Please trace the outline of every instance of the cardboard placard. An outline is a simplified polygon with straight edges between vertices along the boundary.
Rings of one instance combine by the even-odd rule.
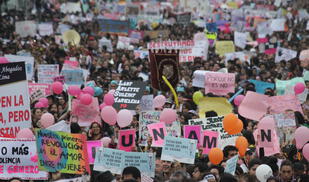
[[[54,77],[60,76],[59,75],[59,65],[57,64],[42,64],[38,65],[38,83],[52,84],[54,81]]]

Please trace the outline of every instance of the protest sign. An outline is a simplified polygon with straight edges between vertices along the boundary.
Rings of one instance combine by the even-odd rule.
[[[224,116],[219,116],[217,117],[210,117],[206,118],[194,119],[189,120],[189,125],[200,125],[203,131],[211,131],[218,132],[219,137],[218,135],[217,147],[221,148],[222,149],[227,145],[234,145],[236,139],[239,135],[240,134],[232,135],[227,134],[223,128],[223,123],[222,123]],[[214,139],[211,140],[211,138],[216,138],[216,134],[214,133],[206,133],[206,136],[209,136],[210,142],[207,143],[212,145],[214,144]],[[203,133],[203,137],[205,137],[205,133]],[[202,143],[203,145],[203,142],[207,142],[206,141],[202,141]],[[207,144],[206,144],[205,149],[207,146]]]
[[[208,49],[209,45],[208,41],[207,40],[205,41],[200,41],[194,45],[195,46],[190,49],[186,49],[180,50],[179,55],[179,61],[182,62],[193,62],[196,57],[199,57],[203,59],[203,60],[207,60]]]
[[[305,90],[301,93],[296,95],[297,98],[302,105],[307,99],[308,91],[309,91],[306,87]],[[293,95],[295,94],[294,87],[291,85],[287,85],[285,89],[285,95]]]
[[[44,129],[36,130],[36,139],[38,151],[39,169],[50,172],[54,172],[58,171],[62,173],[77,174],[83,174],[87,172],[90,173],[90,169],[89,167],[87,150],[86,141],[86,136],[82,134],[73,134],[62,132],[56,132]]]
[[[152,138],[152,145],[150,146],[157,147],[162,147],[164,143],[164,137],[168,135],[167,134],[166,127],[164,122],[158,122],[160,123],[155,123],[147,125],[148,130]]]
[[[37,90],[31,94],[30,96],[30,100],[33,104],[33,102],[39,100],[41,98],[45,97],[43,93],[43,91],[39,90]]]
[[[229,53],[235,52],[235,47],[233,41],[217,41],[215,46],[215,50],[216,54],[221,55],[219,56],[224,56],[224,54]]]
[[[225,173],[229,173],[233,175],[235,175],[236,167],[238,160],[238,155],[235,156],[226,161],[226,166],[224,171]]]
[[[144,31],[144,37],[149,37],[151,40],[159,38],[159,37],[165,39],[166,37],[167,39],[170,33],[170,31],[168,30],[158,30],[156,31]]]
[[[266,100],[266,102],[268,105],[270,114],[276,114],[285,112],[287,110],[299,111],[299,112],[303,113],[302,109],[301,104],[295,95],[284,95],[280,96],[276,96],[270,97]]]
[[[37,150],[35,140],[25,139],[16,139],[0,138],[1,163],[0,166],[0,179],[5,180],[9,180],[13,178],[19,178],[25,180],[48,180],[48,173],[43,171],[39,171],[37,159]]]
[[[144,111],[140,113],[139,120],[139,138],[140,142],[139,145],[142,146],[146,146],[147,144],[147,140],[150,135],[149,131],[147,127],[147,125],[160,122],[159,120],[160,118],[160,111]]]
[[[0,111],[1,109],[0,116],[0,137],[15,137],[18,132],[23,128],[30,128],[32,123],[30,105],[30,101],[28,91],[28,83],[26,79],[26,75],[25,64],[24,62],[18,62],[14,63],[10,63],[0,64],[1,75],[0,76]]]
[[[98,148],[102,147],[102,142],[101,140],[97,140],[95,141],[87,141],[87,148],[88,158],[89,164],[94,164],[96,153],[96,152],[98,149]]]
[[[153,95],[143,95],[140,102],[140,107],[141,111],[147,111],[154,110],[153,101]]]
[[[273,115],[276,123],[277,129],[277,134],[280,144],[282,144],[287,145],[292,144],[293,140],[295,137],[294,132],[295,134],[296,126],[295,116],[293,112],[284,112],[286,113],[275,114]]]
[[[150,177],[142,173],[141,176],[141,182],[153,182],[154,180]]]
[[[238,113],[242,116],[249,119],[257,121],[259,121],[267,112],[268,105],[266,103],[267,98],[268,100],[268,96],[261,94],[255,93],[257,92],[248,91],[245,97],[241,103],[238,108]]]
[[[15,32],[22,37],[28,37],[26,36],[34,37],[36,34],[37,26],[35,21],[16,21],[15,24]]]
[[[247,32],[242,33],[244,32],[234,32],[234,40],[235,46],[239,47],[240,48],[244,49],[246,46],[248,34]]]
[[[65,2],[67,3],[63,3],[60,10],[61,10],[61,12],[65,14],[68,13],[74,13],[83,11],[81,9],[81,7],[80,2]]]
[[[84,175],[81,177],[67,179],[63,179],[55,181],[53,182],[83,182],[90,181],[90,176],[88,175]]]
[[[278,138],[276,132],[274,132],[273,140],[272,143],[273,141],[273,146],[271,147],[263,147],[265,156],[269,156],[280,153],[281,151]],[[258,129],[253,132],[253,133],[256,143],[256,149],[258,157],[259,155],[259,151],[261,147],[259,144],[261,139],[261,137],[258,131]]]
[[[58,122],[51,126],[50,126],[47,128],[46,129],[53,131],[60,131],[64,132],[71,133],[70,122],[64,121],[66,120],[62,120]]]
[[[53,33],[53,24],[51,23],[40,23],[38,26],[38,30],[40,35],[42,36],[46,36],[54,34]]]
[[[117,88],[114,93],[115,102],[113,106],[118,109],[124,109],[135,110],[137,105],[139,105],[142,96],[146,85],[144,82],[136,81],[127,81],[121,80],[119,83]]]
[[[229,60],[233,60],[238,59],[243,62],[245,62],[245,61],[249,63],[250,63],[250,57],[251,57],[248,53],[242,52],[235,52],[231,53],[227,53],[223,56],[225,56],[225,62],[226,64]]]
[[[59,65],[57,64],[41,64],[39,65],[38,66],[38,83],[52,84],[54,82],[53,78],[59,75]]]
[[[44,84],[32,83],[28,83],[29,93],[31,95],[37,91],[39,90],[43,92],[42,93],[44,94],[44,97],[49,96],[51,93],[51,85],[49,84]]]
[[[285,94],[285,90],[288,85],[292,86],[292,87],[296,86],[294,85],[298,83],[304,83],[305,85],[304,79],[301,77],[296,77],[290,80],[280,80],[276,79],[275,83],[277,94],[278,95],[283,95]]]
[[[233,73],[226,73],[210,72],[206,72],[205,77],[205,93],[212,93],[216,95],[225,95],[229,93],[234,93],[235,87],[235,74]]]
[[[183,133],[184,138],[193,139],[197,140],[197,146],[199,146],[201,142],[200,143],[201,139],[201,126],[195,125],[184,125],[183,127],[183,131],[184,135]]]
[[[138,50],[134,50],[134,56],[136,60],[138,58],[143,59],[148,58],[149,52],[148,51]]]
[[[99,103],[97,98],[91,98],[93,99],[90,105],[87,105],[81,104],[79,100],[78,99],[74,99],[72,102],[72,115],[76,117],[77,117],[78,123],[81,126],[90,126],[92,122],[100,122],[101,120],[99,114],[100,114],[99,109]]]
[[[30,56],[20,56],[8,54],[3,55],[6,57],[9,62],[25,62],[26,66],[26,70],[27,80],[32,80],[34,73],[34,57]]]
[[[85,81],[84,78],[83,70],[81,69],[62,69],[61,74],[62,75],[64,76],[64,83],[68,85],[82,85],[84,82]]]
[[[64,83],[64,79],[65,79],[63,75],[60,75],[55,77],[54,76],[53,81],[56,82],[57,81],[62,83],[63,85]]]
[[[265,82],[258,80],[249,80],[249,82],[253,83],[255,86],[256,92],[262,94],[264,94],[266,89],[268,88],[273,89],[274,89],[275,85],[273,83]]]
[[[219,132],[214,131],[204,130],[202,134],[201,145],[203,149],[203,154],[208,154],[211,149],[212,148],[216,148],[218,146],[219,138]]]
[[[78,67],[79,66],[79,62],[75,60],[65,60],[64,62],[64,66],[71,68],[73,68],[73,69]]]
[[[229,101],[225,98],[221,97],[205,97],[201,99],[198,105],[199,111],[199,117],[201,118],[205,118],[205,112],[211,111],[215,111],[218,115],[218,116],[222,116],[231,113],[233,109],[233,107]]]
[[[207,72],[209,71],[200,70],[196,70],[195,72],[194,70],[192,84],[194,87],[205,88],[205,76],[206,72]]]
[[[131,166],[137,167],[141,172],[148,176],[153,177],[154,177],[155,165],[155,158],[154,153],[132,152],[127,152],[119,150],[107,148],[99,148],[96,154],[94,165],[94,170],[99,171],[104,171],[108,170],[112,173],[119,174],[121,174],[123,169],[126,167]]]
[[[179,24],[183,24],[185,25],[190,23],[191,19],[191,12],[187,12],[185,13],[177,14],[176,17],[176,22]]]
[[[143,39],[144,35],[144,32],[136,30],[129,30],[129,35],[127,36],[134,40],[135,41],[131,43],[138,43],[139,41],[139,40]]]
[[[270,25],[270,29],[273,31],[285,31],[285,25],[286,19],[284,18],[280,19],[280,18],[276,19],[272,19]]]
[[[104,19],[100,19],[98,20],[100,27],[100,31],[106,33],[112,33],[120,35],[128,35],[129,29],[129,21],[114,20]]]
[[[121,130],[119,131],[118,142],[118,146],[119,150],[128,151],[126,152],[132,151],[132,150],[135,145],[135,131],[134,129],[130,129],[128,130]]]
[[[113,48],[111,40],[110,40],[103,38],[99,40],[99,47],[101,48],[106,47],[107,51],[109,52],[113,52]]]
[[[190,164],[194,164],[196,150],[197,148],[197,140],[188,139],[184,138],[179,138],[170,136],[166,136],[164,140],[164,144],[162,149],[161,160],[170,161],[172,162],[177,161],[183,163]]]
[[[139,6],[137,5],[131,4],[127,4],[126,7],[126,15],[129,16],[137,16],[139,13]]]
[[[297,51],[292,51],[294,50],[278,47],[277,46],[277,50],[275,60],[276,63],[279,63],[281,60],[288,61],[296,57],[297,55]]]

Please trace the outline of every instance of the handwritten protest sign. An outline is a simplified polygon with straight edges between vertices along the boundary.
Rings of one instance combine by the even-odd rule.
[[[194,70],[192,84],[194,87],[204,88],[205,86],[205,75],[207,71],[201,70],[196,70],[195,72]]]
[[[248,53],[242,52],[234,52],[232,53],[227,53],[223,56],[225,56],[225,63],[226,63],[230,60],[238,59],[243,62],[249,62],[250,64],[250,57],[251,57]]]
[[[38,83],[41,83],[50,84],[54,82],[53,78],[59,75],[59,65],[57,64],[42,64],[38,65]]]
[[[163,39],[168,37],[170,33],[170,31],[168,30],[158,30],[156,31],[144,31],[144,37],[148,36],[151,40],[156,39],[159,37],[163,38]]]
[[[234,145],[236,139],[239,135],[240,134],[232,135],[227,134],[223,128],[223,123],[222,123],[224,116],[217,116],[219,117],[214,117],[195,119],[189,120],[189,125],[199,125],[201,126],[203,131],[214,131],[219,133],[219,137],[217,143],[218,147],[222,149],[227,145]],[[210,134],[207,133],[208,136],[215,137],[215,134],[212,133]]]
[[[121,80],[119,83],[117,88],[114,93],[115,100],[114,107],[120,109],[124,109],[135,110],[137,105],[139,105],[141,100],[142,94],[146,86],[144,82],[134,81],[125,81]]]
[[[224,54],[229,53],[235,52],[235,47],[233,41],[217,41],[215,46],[215,50],[216,54],[221,55],[219,56],[224,56]]]
[[[148,129],[149,132],[152,138],[152,146],[157,147],[162,147],[164,143],[164,137],[168,135],[167,134],[166,127],[164,122],[158,122],[160,123],[155,123],[147,125]]]
[[[161,160],[172,161],[177,161],[182,163],[193,164],[194,164],[196,150],[197,148],[197,140],[188,139],[169,136],[166,136],[164,140],[164,145],[162,149]]]
[[[295,95],[285,95],[281,96],[277,96],[269,97],[266,101],[266,102],[270,108],[269,109],[270,114],[274,114],[286,112],[284,111],[289,110],[298,111],[302,113],[303,113],[302,109],[301,104]]]
[[[25,139],[15,139],[1,138],[0,141],[1,160],[0,169],[0,179],[7,180],[14,178],[18,178],[26,180],[48,180],[48,173],[43,171],[39,171],[37,159],[37,150],[35,140]]]
[[[31,102],[32,102],[39,100],[41,98],[45,97],[42,91],[41,90],[37,90],[31,94],[30,97]]]
[[[47,128],[46,129],[53,131],[60,131],[64,132],[71,133],[70,123],[64,120],[62,120],[58,122],[51,126],[50,126]]]
[[[47,36],[53,34],[53,24],[51,23],[42,23],[38,25],[38,30],[40,35],[43,36]]]
[[[9,62],[25,62],[26,66],[26,70],[27,80],[32,80],[34,73],[34,57],[30,56],[20,56],[8,54],[3,55],[6,57]]]
[[[212,93],[216,95],[225,95],[229,93],[233,93],[235,88],[235,74],[231,73],[226,73],[210,72],[206,72],[205,77],[205,93]]]
[[[301,82],[299,83],[304,83],[304,79],[301,77],[296,77],[290,80],[276,80],[275,84],[276,86],[277,95],[284,95],[285,93],[285,88],[289,85],[291,85],[293,87],[296,85],[294,84]]]
[[[141,111],[154,110],[153,101],[153,95],[143,95],[140,102],[140,107]]]
[[[16,21],[15,24],[15,32],[21,36],[21,37],[25,37],[29,36],[34,37],[36,34],[37,25],[36,25],[35,21]]]
[[[101,147],[102,147],[102,141],[98,140],[96,141],[87,141],[87,148],[88,158],[89,164],[94,164],[96,153],[97,149]]]
[[[127,35],[129,31],[129,21],[114,20],[106,19],[100,19],[98,20],[100,27],[100,31],[106,33],[113,33],[121,35]]]
[[[131,166],[137,167],[141,172],[148,176],[153,177],[154,177],[155,165],[155,158],[154,153],[131,152],[127,152],[119,150],[107,148],[99,148],[96,155],[94,165],[94,170],[99,171],[104,171],[108,170],[112,173],[119,174],[121,174],[123,169],[126,167]]]
[[[256,92],[262,94],[264,94],[266,89],[268,88],[273,89],[274,89],[275,85],[273,83],[265,82],[257,80],[249,80],[249,82],[253,83],[255,86]]]
[[[130,45],[131,41],[131,38],[122,36],[119,36],[118,38],[117,49],[128,49]]]
[[[51,85],[49,84],[44,84],[32,83],[28,83],[29,93],[31,95],[38,90],[43,91],[41,92],[45,95],[43,96],[49,96],[51,93]]]
[[[94,97],[90,105],[87,105],[81,104],[79,100],[78,99],[74,99],[72,102],[72,115],[77,117],[78,122],[80,126],[90,126],[93,121],[100,122],[101,120],[99,114],[100,114],[99,110],[99,106],[98,99]]]
[[[90,169],[89,167],[87,150],[86,141],[86,136],[82,134],[73,134],[62,132],[56,132],[44,129],[40,130],[37,130],[36,133],[39,163],[39,169],[50,172],[54,172],[58,171],[62,173],[77,174],[83,174],[87,172],[90,173]]]
[[[84,83],[84,79],[83,70],[81,69],[64,69],[61,71],[61,75],[64,76],[64,83],[66,83],[68,85],[82,85]]]
[[[284,31],[285,29],[285,25],[286,19],[284,18],[280,18],[276,19],[272,19],[271,21],[270,28],[272,31]]]
[[[126,152],[132,151],[132,150],[135,145],[135,131],[134,129],[130,129],[128,130],[121,130],[119,131],[118,142],[118,146],[119,150],[128,151]]]
[[[277,128],[277,135],[280,143],[283,144],[287,145],[292,144],[293,140],[295,137],[294,132],[295,134],[296,126],[295,116],[293,112],[284,112],[286,113],[275,114],[273,115],[276,123]]]
[[[242,33],[244,32],[234,32],[234,40],[235,46],[239,47],[240,48],[244,49],[246,46],[248,34],[247,32]]]
[[[177,14],[176,16],[176,20],[178,24],[186,24],[190,23],[191,19],[191,12],[188,12],[186,13]]]
[[[28,91],[28,83],[26,79],[26,75],[25,64],[24,62],[18,62],[12,63],[0,64],[1,75],[0,84],[0,112],[0,137],[15,137],[18,132],[23,128],[30,128],[32,120],[31,119],[30,101]]]
[[[292,51],[294,50],[278,47],[277,46],[277,50],[275,60],[276,63],[280,62],[281,60],[288,61],[296,57],[297,55],[297,51]]]
[[[139,58],[143,59],[148,58],[149,52],[148,51],[138,50],[134,50],[134,55],[135,59]]]
[[[235,175],[236,167],[238,159],[238,155],[235,156],[226,161],[226,166],[224,171],[225,173],[229,173],[233,175]]]

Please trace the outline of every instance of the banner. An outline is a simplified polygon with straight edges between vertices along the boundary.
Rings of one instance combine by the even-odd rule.
[[[276,114],[285,112],[287,110],[300,111],[298,112],[303,113],[303,111],[301,105],[301,104],[298,99],[295,95],[283,95],[281,96],[276,96],[270,97],[266,100],[266,104],[268,104],[268,112],[271,114]]]
[[[22,37],[28,37],[26,36],[34,37],[36,34],[37,26],[35,21],[16,21],[15,24],[15,32]]]
[[[199,117],[201,118],[205,118],[205,113],[209,111],[214,111],[216,112],[218,116],[223,116],[232,112],[233,111],[233,107],[229,101],[226,98],[222,97],[205,97],[201,99],[198,105],[199,113]]]
[[[164,140],[164,144],[162,149],[161,160],[170,161],[172,162],[177,161],[181,163],[192,164],[194,164],[196,149],[197,151],[197,140],[188,139],[169,136],[166,136]]]
[[[265,82],[258,80],[249,80],[249,82],[253,83],[255,85],[255,89],[257,93],[264,94],[266,89],[271,88],[269,89],[274,89],[275,85],[274,83]]]
[[[34,73],[34,57],[30,56],[20,56],[7,54],[3,56],[5,56],[9,62],[25,62],[26,70],[27,80],[32,80]]]
[[[112,173],[118,174],[122,174],[122,170],[126,167],[131,166],[135,167],[139,169],[141,173],[143,173],[148,176],[153,177],[154,177],[155,173],[155,157],[154,153],[132,152],[127,152],[119,150],[107,148],[102,148],[98,149],[95,159],[94,166],[94,170],[99,171],[105,171],[109,170]]]
[[[26,75],[25,64],[24,62],[18,62],[12,63],[0,64],[1,75],[0,76],[0,104],[0,137],[15,137],[18,132],[23,128],[31,128],[31,124],[32,122],[31,118],[30,101],[28,91],[28,83],[26,79]]]
[[[212,93],[215,95],[223,95],[223,96],[229,93],[234,93],[235,91],[235,74],[233,73],[226,73],[210,72],[206,72],[205,77],[205,93]]]
[[[62,75],[64,76],[64,83],[68,85],[82,85],[84,83],[84,79],[83,70],[81,69],[62,69],[61,74]]]
[[[101,121],[100,116],[99,104],[98,99],[93,97],[92,99],[93,99],[90,105],[87,105],[81,104],[79,100],[78,99],[74,99],[72,102],[72,116],[75,117],[76,117],[77,121],[80,126],[86,127],[90,126],[92,122],[100,122]]]
[[[113,33],[121,35],[128,35],[129,29],[129,21],[114,20],[104,19],[99,19],[100,31],[106,33]]]
[[[40,35],[43,36],[48,36],[53,34],[53,24],[51,23],[42,23],[38,25],[38,30]]]
[[[38,83],[52,84],[54,82],[53,79],[55,77],[59,75],[59,65],[57,64],[42,64],[38,65]]]
[[[179,81],[179,51],[172,51],[170,52],[162,50],[157,51],[153,50],[154,51],[149,51],[150,66],[151,78],[151,83],[153,88],[163,91],[168,91],[170,90],[168,86],[164,81],[162,77],[163,76],[167,77],[166,78],[172,86],[172,87],[176,88],[177,85]]]
[[[88,158],[89,164],[94,164],[96,153],[96,152],[98,149],[98,148],[102,147],[102,141],[100,140],[96,140],[98,141],[89,141],[85,142],[87,143],[87,148]]]
[[[219,137],[217,143],[218,148],[219,148],[223,149],[225,146],[230,145],[234,145],[235,143],[236,138],[242,134],[230,135],[228,133],[227,134],[223,128],[223,123],[222,123],[224,116],[219,116],[217,117],[211,117],[207,118],[193,119],[189,120],[189,125],[200,125],[204,131],[214,131],[219,133]]]
[[[140,110],[143,111],[149,111],[154,110],[153,101],[154,97],[153,99],[153,95],[143,95],[140,102]]]
[[[139,81],[125,81],[121,80],[118,84],[118,86],[114,93],[115,102],[113,106],[118,109],[122,109],[135,110],[137,105],[141,104],[140,103],[141,98],[143,95],[144,90],[146,86],[147,85],[143,82]]]
[[[152,49],[150,50],[157,49],[173,49],[177,50],[190,49],[194,47],[195,46],[195,42],[192,40],[183,40],[179,41],[165,41],[155,42],[151,42],[147,44],[147,49]]]
[[[215,50],[216,54],[218,54],[220,56],[224,56],[224,54],[229,53],[235,52],[235,47],[233,41],[217,41],[215,45]]]
[[[292,51],[294,50],[278,47],[277,48],[275,60],[276,63],[279,63],[281,60],[288,61],[296,57],[297,55],[297,51]]]
[[[87,148],[86,143],[86,136],[82,134],[73,134],[62,132],[54,132],[46,129],[36,130],[36,139],[38,151],[39,165],[39,169],[50,172],[56,172],[58,171],[62,173],[77,174],[83,174],[87,173],[90,174],[90,170],[88,160]]]
[[[35,92],[39,90],[43,92],[41,93],[43,93],[44,97],[51,95],[51,85],[49,84],[44,84],[32,83],[28,83],[29,93],[31,95]]]

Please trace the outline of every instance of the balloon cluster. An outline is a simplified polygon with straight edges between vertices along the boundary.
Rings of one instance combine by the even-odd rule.
[[[239,119],[238,119],[236,115],[232,113],[229,114],[225,116],[224,115],[223,123],[223,127],[226,132],[231,135],[237,134],[241,132],[243,128],[243,122]]]

